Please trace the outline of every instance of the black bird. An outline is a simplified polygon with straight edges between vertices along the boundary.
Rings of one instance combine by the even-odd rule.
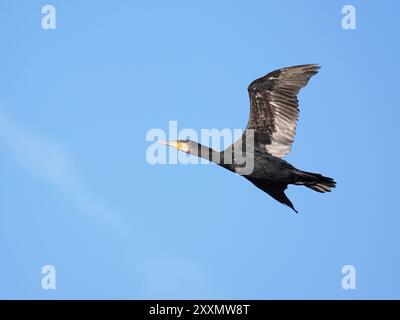
[[[317,73],[320,66],[316,64],[309,64],[283,68],[272,72],[252,82],[248,88],[250,99],[250,115],[243,137],[223,151],[219,152],[190,140],[168,141],[164,143],[174,147],[181,151],[207,159],[231,171],[239,173],[259,188],[281,203],[287,205],[297,213],[292,203],[287,197],[284,192],[288,184],[303,185],[320,193],[329,192],[336,186],[336,182],[331,178],[323,176],[317,173],[302,171],[296,168],[281,158],[289,153],[294,139],[299,112],[297,95],[300,89],[306,85],[311,77]],[[252,170],[246,173],[245,167],[252,162]],[[245,158],[245,163],[241,160]]]

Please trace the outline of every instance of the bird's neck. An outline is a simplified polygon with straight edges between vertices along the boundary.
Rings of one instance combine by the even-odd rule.
[[[195,155],[202,158],[214,163],[228,170],[236,173],[242,175],[248,175],[252,173],[254,169],[254,149],[250,152],[243,151],[241,148],[241,144],[237,145],[238,150],[235,154],[235,146],[232,145],[223,151],[221,152],[216,151],[211,148],[204,146],[199,144],[197,148],[197,152],[191,154]]]
[[[217,151],[209,147],[199,144],[198,143],[197,150],[191,152],[191,154],[207,160],[221,166],[225,167],[224,158],[224,153],[222,152]]]

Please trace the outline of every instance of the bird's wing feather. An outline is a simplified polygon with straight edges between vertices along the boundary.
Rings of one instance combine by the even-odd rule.
[[[297,95],[300,89],[306,85],[311,77],[318,72],[319,65],[315,64],[304,65],[289,67],[276,70],[252,82],[248,88],[250,99],[250,115],[246,129],[254,129],[255,144],[264,148],[271,154],[277,157],[283,157],[289,153],[293,142],[296,131],[297,121],[299,114]]]
[[[266,180],[260,179],[251,178],[247,177],[247,179],[251,182],[258,188],[265,192],[275,199],[281,203],[286,205],[292,209],[297,213],[299,212],[295,209],[295,208],[290,200],[286,195],[284,191],[286,190],[287,186],[287,184],[283,183],[274,182]]]

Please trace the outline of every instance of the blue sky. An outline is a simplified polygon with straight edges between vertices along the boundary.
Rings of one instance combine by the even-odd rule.
[[[0,262],[0,298],[30,298],[49,299],[72,298],[224,298],[228,299],[307,298],[359,299],[364,298],[400,298],[399,210],[397,206],[399,173],[398,128],[399,21],[396,15],[400,8],[398,1],[156,1],[144,3],[129,1],[4,1],[0,1],[0,35],[2,42],[0,65]],[[248,115],[247,84],[275,68],[305,63],[320,63],[322,68],[300,95],[300,118],[295,142],[287,160],[300,169],[322,173],[335,178],[338,184],[333,193],[322,195],[302,187],[290,186],[287,193],[301,214],[296,215],[238,176],[213,165],[149,165],[146,160],[146,133],[153,128],[168,129],[168,121],[176,119],[179,128],[244,128]],[[344,30],[341,26],[341,7],[351,3],[357,10],[357,30]],[[356,291],[341,288],[341,267],[349,264],[356,268]],[[56,6],[56,30],[43,30],[41,9],[44,4]],[[41,268],[49,264],[56,268],[56,290],[43,290]]]

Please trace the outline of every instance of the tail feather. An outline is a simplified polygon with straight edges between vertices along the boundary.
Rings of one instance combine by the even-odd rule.
[[[333,178],[323,176],[323,175],[317,173],[313,173],[304,171],[297,170],[296,175],[298,176],[299,180],[296,184],[304,185],[305,186],[311,189],[321,193],[329,192],[333,191],[331,190],[336,187],[336,183]]]

